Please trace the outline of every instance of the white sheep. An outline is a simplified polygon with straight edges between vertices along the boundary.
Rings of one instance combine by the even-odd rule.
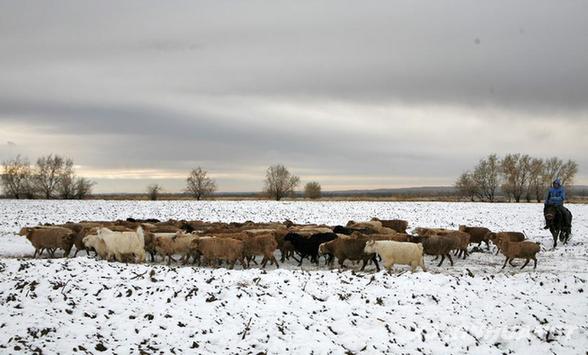
[[[419,243],[400,242],[385,240],[373,240],[367,242],[364,250],[366,254],[375,253],[379,254],[382,259],[385,268],[391,271],[394,265],[395,264],[410,265],[413,273],[419,265],[423,271],[426,271],[423,256],[423,246]]]
[[[114,255],[118,261],[123,261],[123,254],[133,254],[137,257],[139,262],[144,262],[145,258],[145,253],[144,246],[145,246],[143,229],[139,226],[136,231],[114,232],[107,228],[99,228],[97,234],[98,238],[104,241],[106,248],[107,258],[109,259]]]
[[[105,259],[107,258],[107,251],[105,242],[95,234],[89,234],[84,237],[82,241],[85,247],[94,249],[96,253],[100,258]]]

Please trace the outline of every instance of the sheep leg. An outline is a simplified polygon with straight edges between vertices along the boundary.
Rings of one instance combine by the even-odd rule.
[[[464,250],[463,248],[463,259],[465,260],[468,255],[467,246]]]
[[[317,264],[318,267],[319,263],[319,258],[317,254],[313,254],[311,257],[311,262],[313,262]]]
[[[261,268],[264,269],[269,259],[265,256],[264,256],[261,263]]]
[[[36,257],[38,253],[39,249],[36,248],[34,253],[33,258],[37,258]]]
[[[534,269],[536,269],[537,264],[537,260],[533,255],[532,259],[534,260]]]
[[[275,256],[272,255],[271,258],[271,262],[275,264],[276,268],[279,268],[279,265],[275,257]]]
[[[414,261],[412,261],[410,265],[411,267],[411,273],[414,273],[416,270],[417,265],[418,267],[418,263]]]
[[[445,254],[442,254],[441,256],[441,260],[439,264],[438,263],[438,267],[440,267],[445,259]],[[447,255],[449,255],[448,253]]]
[[[424,261],[424,257],[421,257],[420,264],[420,265],[422,269],[422,270],[426,272],[427,271],[425,265]]]
[[[371,259],[374,263],[376,267],[377,272],[381,271],[380,270],[380,269],[376,255],[377,254],[374,254]]]
[[[436,255],[435,258],[432,259],[432,261],[436,261],[439,257],[439,255]]]
[[[301,266],[304,258],[305,257],[301,255],[300,258],[298,265],[299,266]],[[295,257],[294,259],[296,260]]]
[[[490,250],[489,242],[486,240],[484,240],[485,243],[487,247],[487,250]]]
[[[514,258],[511,258],[509,262],[509,265],[514,267],[515,266],[517,265],[513,264]]]
[[[450,261],[450,265],[453,266],[453,264],[454,266],[453,261],[450,254],[447,254],[447,258],[448,257]]]
[[[243,269],[244,267],[244,269],[249,267],[249,265],[245,266],[244,258],[242,256],[239,260],[242,267]]]
[[[509,257],[507,256],[505,260],[504,264],[502,268],[503,270],[505,268],[508,261],[509,261]]]
[[[389,274],[392,274],[394,264],[394,260],[389,260],[384,263],[384,267],[387,269]]]
[[[522,269],[529,263],[530,259],[528,257],[525,262],[521,268]]]
[[[362,265],[360,269],[360,271],[364,271],[365,268],[369,259],[365,258],[362,261]]]

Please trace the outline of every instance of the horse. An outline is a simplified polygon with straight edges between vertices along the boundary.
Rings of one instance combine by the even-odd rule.
[[[571,234],[572,213],[568,209],[563,206],[560,207],[552,205],[546,205],[544,209],[544,215],[546,222],[546,224],[550,231],[553,237],[554,242],[553,249],[556,249],[558,237],[563,244],[567,244]]]

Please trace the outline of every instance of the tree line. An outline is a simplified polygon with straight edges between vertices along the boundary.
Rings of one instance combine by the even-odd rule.
[[[24,158],[19,155],[16,158],[2,162],[3,170],[1,177],[1,183],[4,193],[8,196],[16,199],[29,198],[27,199],[37,198],[54,199],[58,198],[65,199],[82,199],[87,197],[92,191],[95,182],[89,179],[77,176],[75,172],[73,159],[51,154],[38,158],[35,165],[31,165],[28,159]]]
[[[459,176],[455,183],[455,187],[460,195],[472,201],[476,200],[494,202],[500,190],[507,201],[519,202],[524,198],[528,203],[534,200],[540,203],[543,199],[547,189],[556,178],[560,178],[563,186],[571,186],[578,171],[578,164],[572,160],[564,161],[556,157],[546,159],[538,158],[525,154],[516,153],[507,155],[500,159],[496,154],[491,154],[485,158],[481,159],[473,169],[466,171]]]
[[[300,184],[300,178],[292,174],[283,164],[276,164],[269,167],[266,172],[263,191],[266,196],[270,198],[278,201],[286,197],[290,197],[294,195],[296,187]],[[216,181],[209,177],[207,171],[201,167],[197,167],[191,171],[186,179],[186,186],[183,190],[198,200],[205,198],[213,194],[217,189]],[[311,181],[306,184],[304,190],[304,198],[316,199],[321,197],[321,187],[319,183],[315,181]],[[164,188],[159,184],[150,184],[147,188],[147,193],[150,200],[157,200]]]

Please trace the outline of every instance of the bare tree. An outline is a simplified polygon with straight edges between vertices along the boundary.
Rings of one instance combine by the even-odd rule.
[[[161,185],[157,184],[151,184],[147,186],[147,193],[150,200],[156,200],[160,197],[159,196],[163,189]]]
[[[478,188],[474,181],[473,175],[470,171],[466,171],[456,180],[455,186],[457,190],[460,195],[467,198],[473,202],[475,197],[478,192]]]
[[[556,178],[560,178],[563,185],[567,187],[573,185],[574,180],[578,170],[578,165],[575,161],[569,160],[565,163],[560,159],[556,157],[552,157],[546,161],[544,165],[543,180],[543,190],[553,182]],[[570,191],[568,194],[572,193]]]
[[[280,164],[272,165],[267,169],[265,183],[264,192],[269,196],[277,201],[281,200],[282,198],[293,194],[294,190],[300,181],[299,177],[291,174],[286,167]]]
[[[564,163],[561,159],[554,157],[545,160],[537,158],[533,158],[528,155],[514,154],[507,154],[500,162],[495,153],[479,161],[472,173],[467,172],[462,174],[456,181],[456,187],[459,193],[464,196],[471,196],[472,194],[481,200],[494,201],[496,188],[502,181],[501,189],[504,196],[510,203],[513,199],[518,203],[523,196],[530,202],[534,196],[537,202],[541,202],[545,190],[556,178],[560,178],[563,186],[571,186],[578,171],[578,165],[575,161],[569,160]]]
[[[574,180],[576,175],[578,171],[578,165],[575,161],[569,160],[567,162],[563,164],[560,170],[559,177],[561,178],[562,184],[562,185],[569,186],[573,185]]]
[[[304,197],[306,198],[315,199],[319,199],[321,196],[321,186],[318,182],[314,181],[310,182],[308,182],[305,186],[304,193]]]
[[[204,197],[210,195],[215,192],[217,188],[215,181],[211,179],[207,176],[207,172],[200,167],[192,170],[190,174],[187,179],[186,191],[190,193],[198,200],[200,200]]]
[[[71,199],[75,197],[75,188],[76,178],[74,170],[74,165],[73,160],[69,158],[64,160],[64,163],[60,173],[57,188],[59,196],[64,199]]]
[[[527,189],[526,196],[527,202],[531,202],[533,196],[537,202],[541,202],[543,194],[545,187],[543,175],[544,167],[544,163],[543,159],[538,158],[534,158],[530,160],[529,169],[529,176]]]
[[[546,160],[544,164],[544,171],[543,173],[545,184],[548,185],[555,180],[558,176],[560,171],[563,164],[562,160],[556,157],[551,158]]]
[[[477,166],[476,166],[472,175],[473,180],[477,188],[476,195],[482,200],[486,200],[492,202],[494,202],[496,195],[496,191],[499,185],[499,174],[500,168],[498,159],[496,154],[491,154],[485,159],[480,160]]]
[[[34,179],[35,187],[44,198],[49,199],[54,197],[58,188],[65,164],[65,160],[61,156],[50,154],[49,156],[38,158]]]
[[[87,197],[92,193],[92,189],[95,184],[96,186],[96,182],[93,181],[86,178],[81,177],[76,179],[75,186],[75,193],[74,198],[79,199],[83,199]]]
[[[519,203],[523,194],[526,190],[527,184],[529,177],[529,167],[531,159],[529,155],[523,155],[516,153],[518,154],[507,154],[501,162],[501,170],[504,176],[504,182],[503,189],[511,193],[515,201]]]
[[[31,185],[32,171],[28,160],[18,155],[15,159],[6,161],[3,162],[3,172],[1,178],[2,185],[4,193],[9,196],[17,199],[30,197],[31,189]]]

